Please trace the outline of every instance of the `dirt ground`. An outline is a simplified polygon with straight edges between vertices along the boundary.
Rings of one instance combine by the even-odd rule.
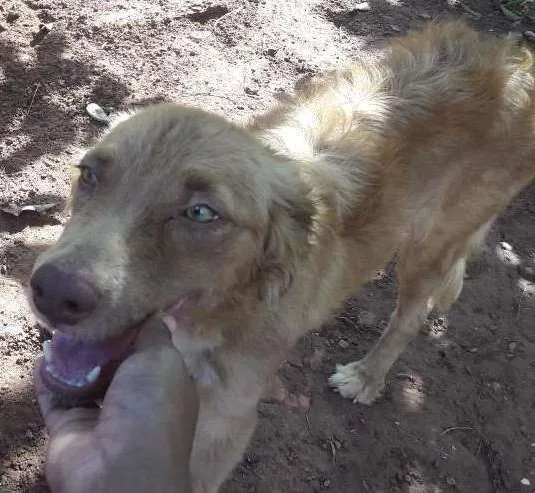
[[[348,63],[354,56],[371,56],[383,38],[403,32],[439,15],[463,15],[479,28],[498,33],[525,32],[534,22],[533,7],[516,18],[495,0],[414,0],[369,0],[368,10],[349,0],[154,1],[150,0],[0,0],[0,492],[48,492],[42,473],[46,439],[31,387],[31,367],[40,350],[39,330],[24,300],[28,274],[36,254],[59,233],[66,218],[63,208],[68,191],[68,164],[75,159],[79,148],[90,143],[100,130],[85,114],[85,104],[94,101],[109,110],[163,100],[182,101],[241,120],[274,104],[274,95],[289,90],[300,76]],[[259,404],[260,423],[246,455],[224,487],[224,493],[332,492],[343,493],[534,492],[535,484],[535,288],[535,187],[528,188],[496,223],[479,255],[470,263],[462,296],[450,314],[432,319],[392,370],[385,397],[370,408],[345,401],[325,384],[335,364],[362,356],[384,328],[395,299],[395,281],[388,271],[378,273],[376,282],[347,304],[345,313],[301,341],[280,370],[281,389],[277,397]],[[20,209],[25,205],[57,204],[46,212]]]

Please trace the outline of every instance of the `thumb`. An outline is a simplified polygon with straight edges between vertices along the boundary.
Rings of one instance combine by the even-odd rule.
[[[172,346],[172,333],[176,328],[176,322],[168,315],[157,314],[148,319],[144,324],[140,331],[136,344],[137,350],[142,350],[157,346]]]

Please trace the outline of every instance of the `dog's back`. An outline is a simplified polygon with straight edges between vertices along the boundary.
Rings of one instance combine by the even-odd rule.
[[[330,381],[343,395],[365,403],[373,402],[383,387],[386,373],[433,306],[448,308],[461,291],[466,260],[473,248],[481,242],[492,221],[522,188],[535,177],[535,88],[531,54],[512,40],[498,40],[476,32],[460,21],[431,23],[422,31],[393,40],[378,59],[358,61],[351,69],[331,72],[299,83],[293,101],[255,120],[251,128],[272,146],[302,162],[303,171],[331,212],[331,228],[339,233],[338,249],[330,244],[324,254],[345,258],[341,286],[357,284],[398,251],[399,302],[388,329],[375,348],[361,361],[339,367]],[[334,292],[334,285],[322,291]],[[350,293],[338,293],[341,299]]]

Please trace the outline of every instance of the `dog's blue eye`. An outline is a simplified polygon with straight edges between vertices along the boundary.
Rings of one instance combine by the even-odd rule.
[[[189,219],[198,222],[202,223],[206,223],[214,221],[220,218],[217,212],[206,204],[196,204],[185,209],[185,216]]]

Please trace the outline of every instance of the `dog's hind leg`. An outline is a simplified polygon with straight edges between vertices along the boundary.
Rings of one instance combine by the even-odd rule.
[[[425,321],[428,313],[435,306],[441,309],[446,309],[456,300],[462,289],[466,258],[475,245],[485,236],[491,221],[463,238],[448,238],[447,231],[432,231],[430,235],[425,235],[426,240],[418,242],[407,241],[400,254],[397,268],[400,287],[397,306],[392,315],[387,329],[369,353],[362,360],[344,365],[337,365],[336,371],[330,378],[331,385],[343,396],[364,404],[371,404],[382,393],[387,373],[407,345],[418,332]],[[427,239],[432,238],[432,242]]]

